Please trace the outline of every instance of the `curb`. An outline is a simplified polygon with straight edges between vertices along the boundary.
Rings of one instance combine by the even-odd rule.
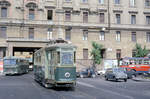
[[[138,78],[134,78],[131,80],[142,82],[150,82],[150,79]]]

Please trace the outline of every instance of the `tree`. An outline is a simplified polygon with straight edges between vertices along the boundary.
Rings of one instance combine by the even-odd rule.
[[[98,44],[96,42],[92,42],[92,48],[93,46],[91,53],[91,55],[93,59],[93,65],[95,69],[95,64],[100,64],[102,59],[101,50],[102,52],[103,46],[104,45]]]
[[[146,47],[145,45],[143,49],[140,44],[136,44],[136,50],[135,57],[143,57],[148,56],[146,55],[150,52],[146,49]]]

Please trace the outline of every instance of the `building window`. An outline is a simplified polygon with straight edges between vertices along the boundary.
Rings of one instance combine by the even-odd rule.
[[[105,17],[104,18],[104,13],[100,13],[100,23],[104,23]]]
[[[34,39],[34,28],[29,28],[29,39]]]
[[[71,2],[71,0],[64,0],[67,2]]]
[[[71,29],[66,29],[65,32],[65,39],[67,40],[71,40]]]
[[[146,16],[146,24],[149,25],[150,23],[150,16]]]
[[[130,0],[130,6],[134,7],[135,5],[135,0]]]
[[[88,38],[88,30],[83,30],[83,40],[87,40]]]
[[[83,22],[86,23],[88,22],[88,12],[83,12]]]
[[[99,39],[103,41],[104,39],[105,41],[105,32],[104,31],[100,31]]]
[[[47,18],[48,20],[52,20],[53,18],[53,10],[47,10]]]
[[[65,20],[67,21],[71,21],[71,11],[65,11]]]
[[[2,58],[6,56],[6,48],[2,48],[4,47],[0,48],[0,58]]]
[[[119,24],[121,23],[121,19],[120,14],[116,14],[116,23]]]
[[[7,8],[1,8],[1,16],[2,18],[6,18],[7,16]]]
[[[30,20],[34,20],[35,18],[35,13],[34,9],[29,9],[29,18]]]
[[[47,34],[47,38],[48,40],[53,38],[52,37],[53,33],[52,35],[53,31],[52,28],[48,28]]]
[[[121,58],[121,49],[117,49],[116,52],[116,58],[119,59]]]
[[[83,49],[83,59],[88,59],[88,49]]]
[[[132,57],[136,57],[136,50],[132,50]]]
[[[99,4],[104,4],[104,0],[98,0],[99,2]]]
[[[146,34],[147,42],[150,42],[150,32],[147,32]]]
[[[136,42],[136,32],[132,32],[132,38],[131,38],[133,42]]]
[[[114,0],[115,5],[116,4],[120,4],[120,0]]]
[[[145,5],[146,7],[150,7],[150,0],[145,0]]]
[[[131,24],[136,24],[136,15],[131,15]]]
[[[88,3],[88,0],[82,0],[82,3]]]
[[[121,32],[120,31],[116,31],[116,41],[121,41]]]
[[[6,38],[7,36],[7,32],[6,34],[7,28],[5,27],[1,27],[0,30],[0,38]]]

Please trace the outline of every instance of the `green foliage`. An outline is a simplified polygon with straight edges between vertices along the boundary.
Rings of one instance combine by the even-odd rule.
[[[99,44],[95,43],[97,42],[92,42],[92,46],[93,48],[91,52],[91,55],[94,60],[94,64],[100,64],[102,59],[101,52],[103,48],[103,46]]]
[[[149,52],[146,48],[146,46],[144,46],[143,50],[140,44],[136,44],[136,53],[135,57],[145,57],[148,53]]]

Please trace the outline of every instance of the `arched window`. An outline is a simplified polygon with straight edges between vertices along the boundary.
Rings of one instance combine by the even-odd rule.
[[[29,18],[30,20],[34,20],[35,18],[35,9],[39,6],[35,3],[31,2],[29,3],[27,3],[26,6],[29,10]]]
[[[1,16],[2,18],[6,18],[7,16],[8,11],[8,7],[12,5],[7,1],[3,1],[5,0],[1,1],[0,2],[1,12]]]

